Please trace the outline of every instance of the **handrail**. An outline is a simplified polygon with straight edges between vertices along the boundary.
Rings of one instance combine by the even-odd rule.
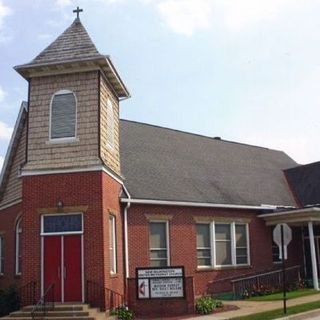
[[[55,309],[54,308],[54,288],[55,284],[53,283],[49,285],[44,294],[33,308],[31,312],[31,314],[32,320],[34,320],[36,316],[40,311],[42,315],[44,317],[46,317],[48,309],[47,304],[49,302],[51,302],[51,310]],[[51,301],[47,300],[47,298],[51,292],[52,296],[51,297]]]
[[[125,304],[125,300],[123,295],[111,289],[105,287],[91,280],[87,280],[86,291],[86,303],[90,304],[93,307],[97,307],[103,310],[111,310],[124,305]]]
[[[282,270],[278,269],[278,270],[258,274],[246,277],[239,278],[234,280],[229,280],[232,285],[233,293],[234,298],[247,297],[258,294],[264,294],[278,291],[282,287],[283,274]],[[301,279],[300,272],[300,265],[290,267],[286,268],[286,280],[289,285],[295,285],[299,283]]]
[[[277,269],[279,270],[276,270],[264,273],[253,275],[254,276],[245,277],[233,280],[229,280],[233,283],[240,281],[251,279],[258,277],[259,277],[263,276],[277,273],[282,272],[283,272],[282,269]],[[298,268],[300,268],[300,265],[296,265],[296,266],[289,267],[285,269],[287,271],[292,270]]]

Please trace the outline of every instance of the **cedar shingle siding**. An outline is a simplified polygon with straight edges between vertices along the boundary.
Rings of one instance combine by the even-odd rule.
[[[31,82],[31,89],[29,113],[29,130],[28,153],[28,162],[25,168],[27,170],[36,170],[62,168],[100,164],[98,149],[98,97],[97,93],[98,83],[98,75],[96,71],[80,73],[65,75],[61,75],[37,78],[33,78]],[[49,126],[50,104],[53,95],[60,90],[70,90],[75,94],[77,101],[77,132],[76,141],[69,143],[49,143]]]

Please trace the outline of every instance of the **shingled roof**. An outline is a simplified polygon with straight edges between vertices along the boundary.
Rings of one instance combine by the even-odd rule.
[[[98,51],[80,20],[76,18],[72,24],[54,41],[46,48],[35,58],[28,65],[45,64],[56,62],[62,62],[72,60],[76,60],[92,58],[101,57],[101,55]]]
[[[75,70],[79,72],[82,70],[101,70],[109,81],[118,97],[121,98],[127,98],[131,95],[120,77],[111,60],[110,56],[106,55],[100,54],[80,20],[77,17],[72,24],[54,41],[30,62],[22,65],[15,66],[15,70],[27,79],[36,76],[44,76],[59,73],[69,73]]]
[[[133,199],[149,199],[244,205],[257,205],[266,204],[275,205],[296,206],[282,170],[296,166],[295,162],[283,152],[260,147],[236,143],[145,124],[125,120],[121,120],[120,131],[121,168],[125,179],[125,184]]]
[[[299,203],[302,207],[316,205],[320,205],[320,162],[316,162],[311,164],[303,165],[289,169],[285,171],[287,179],[289,183],[291,188],[295,195]]]

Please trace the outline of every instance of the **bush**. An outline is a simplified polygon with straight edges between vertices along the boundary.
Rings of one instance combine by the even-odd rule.
[[[203,315],[212,313],[216,308],[220,308],[223,306],[222,302],[214,299],[213,297],[209,296],[205,296],[200,298],[196,301],[196,312]]]
[[[115,309],[111,312],[112,315],[116,315],[118,320],[133,320],[134,318],[134,313],[130,310],[124,306],[122,306]]]
[[[10,287],[6,289],[0,289],[0,317],[8,314],[19,309],[19,298],[18,293],[15,287]]]

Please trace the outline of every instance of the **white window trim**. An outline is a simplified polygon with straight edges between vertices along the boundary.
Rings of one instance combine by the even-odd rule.
[[[107,146],[110,150],[114,150],[115,139],[114,132],[115,127],[114,118],[114,105],[110,98],[108,98],[107,101],[107,138]],[[109,127],[109,118],[111,118],[111,130]],[[111,133],[111,137],[112,141],[109,140],[109,129]],[[109,115],[109,112],[111,112],[111,115]]]
[[[4,267],[3,263],[4,259],[4,252],[2,251],[4,238],[3,235],[0,235],[0,275],[2,276],[4,275]],[[3,271],[1,271],[2,269]]]
[[[78,116],[77,118],[78,112],[78,103],[77,98],[74,92],[70,90],[59,90],[52,95],[50,103],[49,123],[49,138],[47,144],[62,143],[70,143],[75,142],[80,140],[77,137],[77,128]],[[70,94],[70,92],[74,96],[76,104],[75,109],[76,116],[75,117],[75,133],[74,137],[73,137],[51,138],[51,130],[52,124],[51,126],[52,120],[52,104],[53,100],[56,95]]]
[[[197,259],[197,268],[200,269],[208,269],[212,268],[213,264],[213,254],[212,249],[213,251],[212,240],[212,233],[213,235],[212,228],[212,223],[206,222],[198,222],[200,223],[196,223],[196,225],[198,224],[207,225],[209,228],[209,235],[210,247],[200,247],[196,246],[196,254],[199,248],[200,249],[208,250],[206,249],[210,248],[210,265],[198,265],[198,256],[196,257]]]
[[[109,215],[109,224],[112,223],[112,246],[113,260],[113,264],[112,266],[110,262],[110,274],[115,275],[117,272],[117,255],[116,236],[116,217],[113,215]],[[109,255],[110,253],[111,246],[109,242]],[[110,231],[110,226],[109,228],[109,233]]]
[[[21,275],[21,267],[19,257],[21,253],[21,249],[19,245],[20,241],[19,242],[21,235],[22,231],[21,222],[21,216],[16,223],[15,236],[15,240],[16,244],[15,249],[15,275]]]
[[[170,250],[169,233],[169,221],[167,220],[150,220],[149,223],[150,226],[150,223],[162,223],[166,224],[166,243],[167,249],[166,247],[167,253],[167,266],[169,266],[171,265],[170,256]],[[149,245],[149,263],[152,259],[150,257],[151,250],[157,250],[158,248],[151,248]],[[162,259],[156,259],[159,260],[165,260],[164,258]],[[165,250],[161,248],[160,248],[158,249],[161,250]],[[150,234],[150,227],[149,229],[149,236]]]
[[[203,222],[203,223],[199,222],[198,224],[210,224],[210,233],[211,255],[211,266],[201,266],[197,265],[197,269],[209,269],[213,268],[216,269],[220,269],[234,267],[234,268],[241,267],[246,267],[251,265],[250,248],[249,227],[249,223],[227,222],[220,222],[222,221],[216,222],[214,221],[210,223]],[[219,224],[230,225],[231,239],[231,258],[232,264],[224,265],[218,265],[216,261],[216,244],[215,229],[215,225]],[[246,264],[236,264],[236,239],[235,226],[237,225],[245,225],[246,228],[247,262]]]
[[[83,213],[79,212],[73,212],[71,213],[61,213],[49,214],[45,214],[41,215],[41,231],[40,235],[42,236],[59,235],[70,235],[83,234]],[[65,215],[69,215],[67,216],[74,215],[81,215],[81,231],[65,232],[52,232],[48,233],[44,232],[44,218],[48,216],[62,216]]]

